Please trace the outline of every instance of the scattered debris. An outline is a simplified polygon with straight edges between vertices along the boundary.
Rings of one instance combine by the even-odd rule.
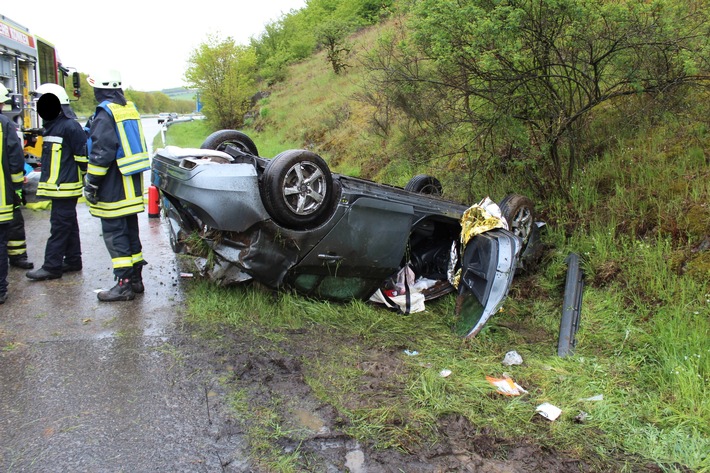
[[[502,363],[507,366],[516,365],[520,365],[524,362],[523,361],[522,357],[516,352],[518,351],[511,351],[507,353],[506,354]]]
[[[588,416],[587,412],[581,411],[580,412],[578,415],[574,417],[574,421],[577,423],[581,423],[585,422]]]
[[[496,387],[498,392],[504,395],[511,396],[518,396],[524,393],[528,392],[509,377],[497,378],[486,376],[486,378],[489,382],[491,384]]]
[[[562,411],[557,407],[549,403],[543,403],[536,408],[536,412],[537,412],[548,420],[553,421],[557,419],[560,415]]]
[[[579,256],[574,253],[570,253],[566,259],[568,265],[568,269],[566,278],[562,312],[558,343],[558,356],[565,357],[574,354],[574,350],[576,346],[576,334],[579,328],[584,284],[584,273],[580,267]]]
[[[185,272],[181,272],[180,275],[181,278],[191,278],[193,277],[193,273]]]
[[[416,356],[420,353],[418,351],[414,350],[405,349],[404,352],[406,355],[411,356]]]
[[[582,401],[602,401],[603,399],[603,394],[599,394],[588,398],[582,398],[578,400]]]
[[[445,369],[441,370],[440,373],[439,373],[441,377],[445,378],[451,375],[452,373],[452,371],[448,369]]]

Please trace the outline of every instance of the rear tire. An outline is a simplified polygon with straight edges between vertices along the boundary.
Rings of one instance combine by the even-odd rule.
[[[443,187],[438,179],[430,175],[420,174],[422,175],[417,175],[410,179],[404,189],[408,191],[429,195],[441,196],[443,193]]]
[[[209,135],[202,144],[200,148],[203,149],[209,149],[221,151],[225,151],[228,146],[234,146],[243,152],[256,156],[258,156],[258,151],[256,146],[252,140],[245,134],[237,130],[219,130]]]
[[[314,228],[325,222],[333,213],[335,205],[333,178],[326,162],[318,155],[306,150],[290,150],[281,153],[268,162],[260,182],[260,190],[263,204],[269,214],[275,222],[287,228],[302,230]]]
[[[499,204],[502,214],[506,219],[509,226],[509,230],[522,239],[524,248],[527,243],[533,230],[533,226],[535,222],[534,205],[531,199],[518,194],[510,194],[503,199]]]

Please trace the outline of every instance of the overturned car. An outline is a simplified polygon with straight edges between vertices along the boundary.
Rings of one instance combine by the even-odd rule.
[[[426,300],[457,292],[458,334],[473,337],[502,304],[517,268],[526,260],[536,256],[539,239],[538,224],[534,221],[533,204],[528,198],[513,193],[500,202],[501,222],[482,232],[467,232],[471,238],[462,241],[462,217],[469,207],[441,198],[441,184],[433,176],[421,175],[413,177],[404,189],[332,173],[321,156],[306,150],[287,150],[270,159],[260,157],[256,146],[248,136],[237,130],[222,130],[209,135],[199,150],[167,146],[156,151],[152,161],[152,184],[160,190],[164,217],[169,221],[171,244],[176,252],[183,251],[186,237],[195,232],[209,244],[216,258],[214,274],[234,282],[254,280],[273,288],[289,288],[305,295],[332,300],[370,299],[375,292],[387,299],[395,294],[392,280],[405,269],[417,279],[429,281],[420,292]],[[411,289],[404,277],[405,290],[398,288],[408,300]]]

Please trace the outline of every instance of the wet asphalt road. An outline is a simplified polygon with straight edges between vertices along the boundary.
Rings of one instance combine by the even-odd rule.
[[[110,258],[102,240],[99,220],[89,215],[86,205],[78,204],[84,269],[56,280],[37,282],[25,278],[25,270],[10,268],[8,299],[0,308],[0,472],[154,472],[249,471],[241,453],[240,438],[224,434],[217,413],[212,413],[213,382],[183,363],[182,347],[173,339],[184,301],[176,258],[170,248],[166,230],[160,218],[148,218],[147,212],[139,215],[144,256],[149,265],[144,268],[146,292],[130,302],[99,303],[95,290],[114,286]],[[45,243],[49,233],[49,211],[33,211],[24,209],[29,256],[38,268],[42,263]]]

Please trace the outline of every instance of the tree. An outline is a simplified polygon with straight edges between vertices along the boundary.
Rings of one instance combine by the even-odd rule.
[[[352,47],[346,38],[351,31],[351,27],[347,22],[338,20],[328,20],[317,27],[316,36],[321,46],[325,49],[327,59],[330,63],[335,75],[345,71],[349,66],[346,61],[347,57],[350,52]]]
[[[233,38],[229,37],[223,40],[211,35],[207,41],[193,51],[188,61],[188,67],[184,78],[191,88],[198,89],[203,105],[203,111],[211,126],[222,129],[231,129],[243,127],[244,117],[250,107],[250,99],[256,92],[256,55],[253,48],[236,44]]]
[[[391,98],[412,118],[429,122],[432,128],[460,134],[464,129],[477,150],[485,149],[493,155],[506,145],[514,159],[545,171],[542,175],[550,182],[538,182],[540,190],[553,185],[564,192],[578,164],[577,148],[592,112],[602,105],[626,96],[667,93],[687,84],[708,82],[710,48],[707,0],[697,2],[672,0],[627,0],[623,2],[599,0],[460,0],[455,2],[439,0],[423,0],[413,5],[412,38],[401,42],[395,60],[379,70],[381,83],[397,93]],[[402,103],[400,94],[407,86],[417,94],[424,108],[418,110],[416,101]],[[439,100],[438,111],[428,118],[425,108],[431,109],[433,100]],[[462,149],[472,149],[464,143]]]

